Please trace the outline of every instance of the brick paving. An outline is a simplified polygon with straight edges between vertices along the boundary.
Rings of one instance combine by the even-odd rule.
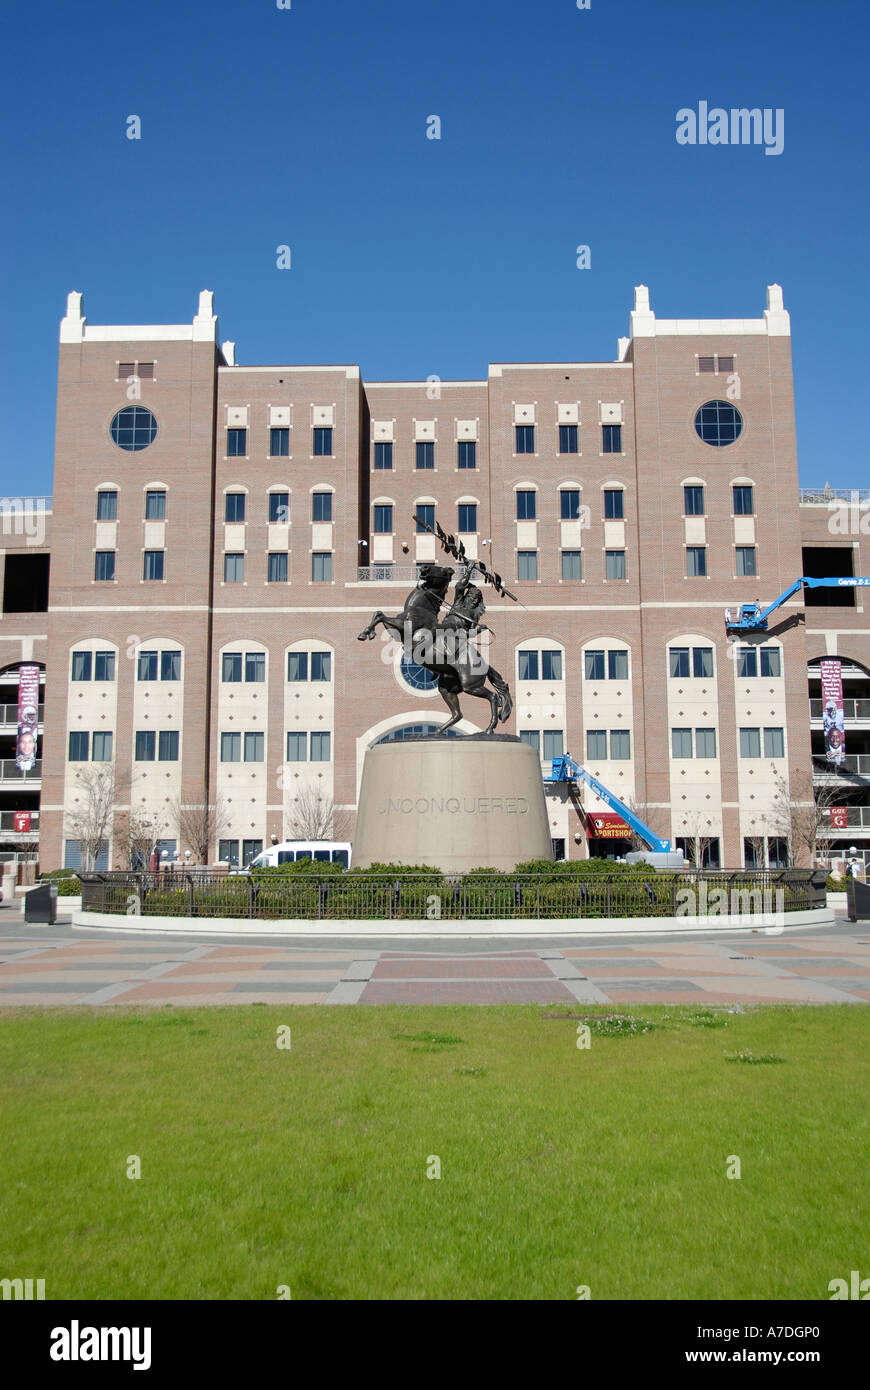
[[[177,1005],[258,1003],[475,1004],[518,1003],[680,1003],[689,1004],[870,1002],[870,934],[865,927],[840,921],[832,930],[757,940],[746,934],[710,939],[647,938],[631,942],[573,941],[536,948],[430,939],[408,946],[371,940],[331,947],[319,943],[269,945],[225,944],[173,939],[138,941],[72,936],[68,928],[27,927],[11,915],[0,923],[0,1007],[46,1005]]]

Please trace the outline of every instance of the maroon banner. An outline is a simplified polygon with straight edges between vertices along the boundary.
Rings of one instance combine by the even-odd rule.
[[[31,811],[15,811],[13,814],[13,829],[17,832],[29,832],[31,828]]]
[[[617,813],[596,813],[588,816],[587,825],[588,838],[600,838],[629,839],[632,835],[631,829]]]
[[[826,755],[827,761],[836,765],[842,765],[846,756],[843,694],[841,664],[840,659],[824,659],[820,664],[823,710],[823,721]]]
[[[830,807],[830,823],[832,829],[840,829],[844,830],[848,829],[848,813],[846,807]]]
[[[15,763],[17,767],[23,771],[32,770],[36,757],[40,670],[39,666],[27,664],[19,666],[18,729]]]

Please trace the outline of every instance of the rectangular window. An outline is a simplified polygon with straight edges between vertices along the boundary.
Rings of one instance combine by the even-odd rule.
[[[605,555],[605,579],[610,580],[626,580],[626,554],[624,550],[606,550]]]
[[[268,521],[273,524],[288,524],[290,519],[289,502],[289,492],[282,491],[268,493]]]
[[[310,762],[329,762],[331,757],[331,734],[327,732],[312,732],[310,739]]]
[[[117,499],[118,495],[116,491],[100,491],[97,495],[97,505],[96,520],[101,521],[115,521],[117,517]]]
[[[69,733],[68,761],[87,761],[89,756],[89,733],[84,731],[74,731]]]
[[[113,581],[115,577],[115,559],[116,551],[95,551],[95,560],[94,577],[96,581]]]
[[[604,489],[604,513],[605,519],[624,519],[624,493],[622,489]]]
[[[704,515],[705,510],[704,495],[704,487],[700,485],[684,485],[684,515],[689,516]]]
[[[262,852],[263,846],[263,841],[258,839],[248,839],[242,841],[242,866],[246,867]]]
[[[434,441],[417,441],[415,447],[415,465],[418,470],[423,469],[434,469]]]
[[[179,731],[172,730],[170,731],[160,731],[158,738],[158,761],[178,761],[179,755]]]
[[[244,732],[244,762],[264,762],[264,732]]]
[[[229,428],[227,431],[227,457],[245,457],[247,454],[247,428]]]
[[[557,681],[562,679],[562,652],[557,650],[544,650],[541,654],[541,671],[543,680]]]
[[[333,431],[332,427],[315,427],[313,433],[313,452],[314,456],[332,456],[333,452]]]
[[[716,730],[712,728],[698,728],[695,732],[697,758],[713,759],[717,756],[716,749]]]
[[[782,727],[764,728],[764,754],[765,758],[780,759],[784,757],[784,731]]]
[[[270,457],[289,457],[290,449],[290,431],[288,427],[274,427],[270,429]]]
[[[717,360],[717,368],[719,373],[731,373],[733,370],[734,356],[719,356]]]
[[[333,494],[329,492],[313,493],[312,500],[312,521],[316,523],[331,523],[333,519]]]
[[[534,454],[535,450],[535,443],[534,439],[535,429],[534,425],[517,425],[515,428],[515,454]]]
[[[374,525],[373,529],[375,534],[392,534],[393,530],[393,509],[392,505],[376,505],[374,508]]]
[[[250,652],[245,654],[245,682],[250,683],[265,683],[266,660],[265,653]]]
[[[676,759],[689,759],[693,757],[693,740],[691,728],[673,728],[671,732],[672,736],[672,756]]]
[[[562,520],[575,520],[580,518],[580,489],[561,489],[560,494],[560,516]]]
[[[245,521],[246,503],[246,493],[226,493],[225,498],[225,523],[240,523]]]
[[[520,740],[524,743],[534,748],[540,754],[540,732],[535,730],[520,730],[519,733]]]
[[[231,553],[227,552],[224,556],[224,582],[229,583],[244,582],[244,552]]]
[[[145,650],[140,650],[138,654],[137,669],[137,681],[153,681],[158,679],[158,665],[159,655],[157,651]]]
[[[223,732],[221,736],[221,746],[220,761],[225,762],[241,762],[242,737],[240,732]]]
[[[71,677],[73,681],[90,681],[92,677],[92,654],[89,652],[73,652],[72,657],[72,675]]]
[[[733,499],[733,510],[735,516],[754,515],[754,508],[753,487],[749,485],[734,485],[732,489]]]
[[[608,679],[624,681],[628,679],[628,651],[624,649],[608,650]]]
[[[154,362],[138,362],[138,374],[141,379],[153,379],[154,375]]]
[[[166,514],[166,493],[162,490],[147,490],[145,501],[145,519],[151,521],[165,520]]]
[[[603,731],[587,731],[587,761],[607,760],[607,733]]]
[[[768,862],[771,869],[788,867],[788,847],[786,837],[768,837],[767,843],[768,847]]]
[[[92,746],[91,757],[93,761],[110,762],[112,758],[113,734],[109,732],[94,732],[92,736]]]
[[[779,678],[781,674],[781,655],[779,647],[762,647],[760,651],[761,665],[761,676],[771,678]]]
[[[669,648],[669,671],[670,677],[684,679],[690,676],[690,657],[688,648]]]
[[[331,681],[331,653],[315,651],[311,653],[311,681],[327,682]]]
[[[754,647],[740,647],[738,653],[738,678],[754,678],[758,675],[757,662],[757,649]]]
[[[564,747],[563,730],[545,730],[543,736],[543,758],[546,761],[563,756]]]
[[[757,572],[756,563],[756,548],[752,546],[737,546],[736,551],[736,573],[738,577],[742,576],[747,577],[755,576]]]
[[[118,380],[125,380],[131,376],[136,375],[136,362],[123,362],[118,364]]]
[[[239,863],[239,840],[220,839],[219,844],[219,858],[221,863],[226,863],[231,867],[238,867]]]
[[[698,356],[698,369],[699,373],[715,373],[715,356]]]
[[[559,454],[578,454],[578,424],[559,424]]]
[[[761,756],[760,730],[756,727],[741,727],[739,731],[740,743],[740,758],[754,759]]]
[[[286,583],[288,579],[288,552],[269,552],[267,560],[267,583]]]
[[[416,533],[426,534],[426,527],[434,527],[435,521],[435,504],[419,504],[415,507],[416,527]]]
[[[374,470],[392,470],[393,466],[393,444],[390,442],[376,442],[374,445]]]
[[[146,550],[144,554],[143,577],[146,581],[162,581],[164,576],[164,558],[165,552],[161,550]]]
[[[175,681],[181,679],[181,653],[177,651],[167,650],[160,653],[160,680]]]
[[[307,681],[308,677],[308,653],[304,651],[288,652],[288,668],[287,679],[292,682]]]
[[[703,577],[707,575],[706,556],[706,546],[688,546],[686,550],[686,573],[688,577]]]
[[[140,730],[135,732],[135,744],[134,757],[135,761],[155,761],[156,733],[152,730]]]
[[[712,679],[714,674],[713,657],[713,648],[693,648],[693,676],[697,678]]]
[[[331,552],[312,552],[312,582],[332,582],[332,562],[333,558]]]
[[[580,550],[563,550],[561,554],[561,576],[564,581],[582,579],[582,559]]]
[[[534,520],[536,517],[536,494],[534,490],[521,490],[516,492],[516,518],[519,520]]]
[[[610,754],[611,760],[629,760],[631,756],[631,736],[629,730],[610,730]]]
[[[602,452],[606,454],[613,453],[622,454],[622,426],[619,424],[607,424],[602,426]]]
[[[601,650],[587,650],[585,654],[584,664],[585,680],[605,680],[605,652]]]
[[[537,551],[517,551],[517,576],[519,580],[538,580],[538,558]]]
[[[307,733],[288,732],[287,739],[286,762],[302,762],[307,761]]]
[[[114,651],[99,651],[95,653],[94,666],[94,680],[99,681],[115,681],[115,661],[116,655]]]
[[[222,682],[238,683],[242,682],[242,653],[231,652],[222,654]]]
[[[539,653],[535,651],[519,651],[518,656],[518,678],[522,681],[539,680]]]
[[[457,442],[457,467],[460,469],[476,469],[476,441],[470,440],[463,440]]]
[[[461,533],[473,533],[477,531],[477,504],[458,504],[458,531]]]

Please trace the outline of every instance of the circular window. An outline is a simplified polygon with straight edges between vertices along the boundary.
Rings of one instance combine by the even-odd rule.
[[[157,421],[149,409],[139,406],[131,406],[118,411],[111,422],[110,431],[112,439],[119,448],[133,452],[143,450],[152,443],[157,434]]]
[[[694,423],[697,434],[702,441],[713,446],[722,447],[733,443],[740,435],[743,425],[742,417],[737,409],[729,402],[716,400],[707,402],[698,409],[694,419]]]
[[[437,688],[438,677],[422,666],[403,655],[400,664],[401,675],[406,684],[413,690],[421,692],[430,692]]]
[[[388,743],[422,737],[430,737],[439,733],[441,726],[434,723],[424,722],[402,726],[378,738],[372,746],[384,743]],[[444,736],[449,738],[462,736],[454,729],[449,729]]]

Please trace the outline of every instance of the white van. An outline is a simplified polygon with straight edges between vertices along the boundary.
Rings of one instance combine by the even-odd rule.
[[[348,842],[288,840],[268,847],[249,864],[248,870],[277,866],[301,860],[313,860],[332,863],[339,867],[349,868],[351,859],[352,845]]]

